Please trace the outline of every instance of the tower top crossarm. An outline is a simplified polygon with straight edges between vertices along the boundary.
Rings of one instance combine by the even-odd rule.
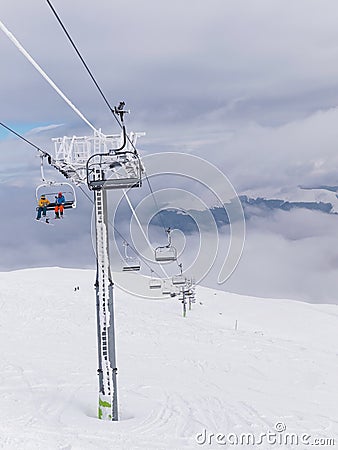
[[[86,166],[87,162],[93,155],[100,154],[114,154],[114,151],[120,148],[124,140],[123,133],[119,134],[104,135],[100,130],[94,132],[92,136],[64,136],[51,139],[54,143],[54,158],[53,160],[60,171],[75,184],[87,184],[87,179]],[[134,154],[138,138],[146,134],[143,132],[129,132],[125,150]]]

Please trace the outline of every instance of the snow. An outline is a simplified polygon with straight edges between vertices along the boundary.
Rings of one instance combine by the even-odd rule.
[[[272,431],[276,422],[284,422],[289,433],[308,433],[314,438],[334,438],[338,442],[337,370],[338,366],[338,309],[336,305],[308,304],[290,300],[260,299],[197,287],[196,301],[186,318],[182,318],[182,306],[177,299],[143,299],[115,289],[119,412],[121,420],[115,423],[96,419],[98,403],[94,272],[90,270],[43,268],[0,273],[0,448],[9,449],[79,450],[90,449],[170,449],[223,448],[214,440],[211,445],[199,445],[195,437],[200,433],[258,433]],[[232,448],[274,448],[266,444],[239,446]],[[304,448],[286,446],[282,448]]]

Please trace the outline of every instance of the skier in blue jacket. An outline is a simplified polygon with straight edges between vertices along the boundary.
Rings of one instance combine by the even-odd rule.
[[[57,198],[56,196],[55,204],[56,202],[55,209],[55,218],[58,219],[60,218],[60,214],[62,218],[63,217],[64,207],[65,202],[65,198],[61,191],[60,193],[59,191]]]

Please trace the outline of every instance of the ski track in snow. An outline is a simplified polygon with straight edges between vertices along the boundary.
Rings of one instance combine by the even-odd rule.
[[[115,289],[118,376],[120,421],[113,423],[96,420],[97,406],[95,291],[93,271],[55,268],[25,270],[0,274],[0,447],[6,449],[50,450],[117,449],[168,449],[223,448],[217,444],[201,446],[196,443],[196,435],[205,429],[210,433],[258,433],[272,431],[276,422],[285,422],[288,432],[310,434],[314,437],[338,438],[337,376],[338,360],[338,308],[334,305],[311,305],[294,301],[251,298],[198,287],[197,300],[186,318],[182,318],[181,304],[175,299],[156,300],[136,298]],[[235,448],[272,448],[268,444],[257,446],[231,446]],[[74,286],[80,286],[80,291],[74,292]]]

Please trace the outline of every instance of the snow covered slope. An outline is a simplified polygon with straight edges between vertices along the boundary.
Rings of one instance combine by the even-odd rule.
[[[338,325],[338,308],[334,305],[312,305],[294,301],[251,298],[203,288],[197,288],[197,302],[184,320],[181,316],[181,304],[175,299],[153,300],[132,297],[116,289],[116,318],[120,421],[114,423],[97,420],[96,336],[94,278],[94,271],[53,268],[32,269],[0,274],[0,447],[6,449],[80,450],[89,449],[150,449],[223,448],[212,434],[220,433],[227,437],[247,433],[257,436],[261,433],[274,432],[276,423],[281,422],[287,427],[284,433],[308,434],[311,440],[333,438],[338,445]],[[275,448],[266,442],[260,445],[238,445],[231,448]],[[286,446],[277,448],[309,448],[304,446]],[[74,291],[74,286],[80,286],[80,291]],[[204,443],[206,437],[213,444]]]

